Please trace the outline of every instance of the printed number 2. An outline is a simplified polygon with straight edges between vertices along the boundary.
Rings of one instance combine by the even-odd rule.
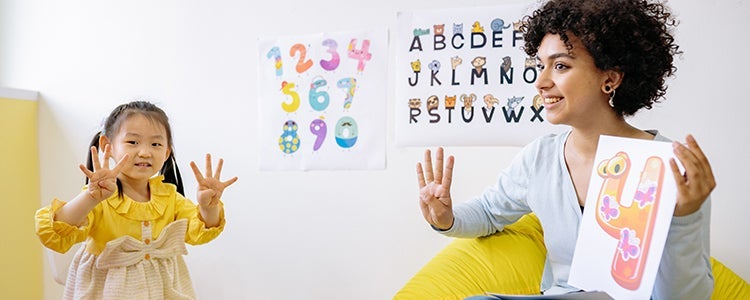
[[[298,53],[300,54],[298,61],[296,65],[296,71],[299,73],[303,73],[313,66],[313,61],[309,59],[306,60],[306,47],[299,43],[294,45],[290,49],[290,56],[294,57]]]

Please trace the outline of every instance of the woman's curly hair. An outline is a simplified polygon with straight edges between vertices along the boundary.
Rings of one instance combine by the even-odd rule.
[[[618,87],[614,101],[614,109],[620,114],[626,116],[634,115],[641,107],[649,109],[665,95],[667,89],[665,79],[676,71],[672,58],[681,52],[673,37],[672,30],[678,23],[663,3],[650,3],[644,0],[550,0],[539,9],[524,18],[521,29],[524,35],[524,50],[530,57],[536,57],[541,40],[548,34],[559,34],[568,49],[572,49],[569,34],[577,37],[592,56],[597,67],[602,70],[619,70],[624,73],[622,84]]]

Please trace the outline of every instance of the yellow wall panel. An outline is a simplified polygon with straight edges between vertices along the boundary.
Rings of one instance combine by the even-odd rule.
[[[40,187],[37,122],[37,109],[36,92],[33,100],[15,99],[16,93],[5,93],[9,89],[0,88],[0,222],[4,232],[0,247],[0,289],[4,299],[42,299],[43,295],[42,261],[43,257],[41,245],[35,234],[34,225],[34,211],[40,207]]]

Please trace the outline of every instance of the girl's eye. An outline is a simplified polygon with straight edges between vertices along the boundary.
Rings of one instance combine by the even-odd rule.
[[[161,146],[163,144],[157,143],[152,143],[152,146],[157,147]]]
[[[136,144],[138,143],[135,141],[126,141],[126,143],[135,145]]]

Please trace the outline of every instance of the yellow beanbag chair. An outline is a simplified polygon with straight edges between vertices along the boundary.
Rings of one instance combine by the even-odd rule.
[[[474,295],[481,295],[488,291],[507,294],[539,294],[546,252],[541,226],[536,216],[530,213],[513,224],[506,226],[503,231],[486,237],[471,239],[456,239],[433,258],[395,295],[394,299],[423,299],[427,300],[450,299],[461,299]]]
[[[521,218],[515,223],[505,227],[503,231],[486,237],[471,239],[455,239],[416,273],[394,297],[395,300],[416,300],[420,299],[431,300],[460,299],[489,292],[508,294],[538,294],[544,265],[546,251],[543,241],[543,233],[537,217],[532,213]],[[750,285],[728,268],[712,257],[711,261],[715,283],[712,299],[750,299]]]

